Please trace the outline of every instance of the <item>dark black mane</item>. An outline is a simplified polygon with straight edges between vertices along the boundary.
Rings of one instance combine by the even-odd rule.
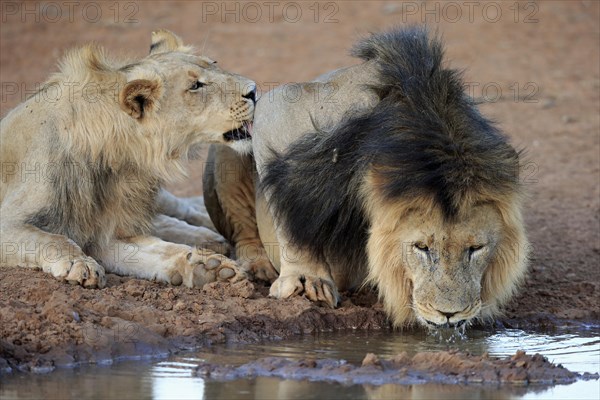
[[[266,174],[261,182],[261,190],[273,190],[270,199],[279,220],[283,222],[293,244],[310,251],[315,258],[324,261],[346,262],[349,267],[366,263],[364,245],[369,225],[364,213],[359,191],[364,171],[369,162],[369,157],[363,156],[361,148],[363,133],[368,131],[372,121],[368,115],[346,119],[346,123],[336,126],[334,134],[309,134],[291,145],[287,153],[276,156],[268,165]]]
[[[385,183],[382,188],[384,195],[392,198],[421,195],[433,195],[447,218],[454,218],[458,212],[464,196],[468,193],[480,194],[491,188],[496,194],[514,191],[518,183],[518,155],[505,138],[490,121],[481,116],[471,99],[466,95],[460,72],[442,66],[443,50],[440,40],[434,37],[430,39],[425,28],[413,28],[405,30],[395,30],[368,38],[354,47],[353,54],[366,60],[377,59],[380,67],[379,85],[375,88],[382,100],[369,117],[377,122],[377,128],[370,131],[363,149],[365,154],[377,154],[372,166]]]
[[[455,218],[466,194],[482,194],[489,191],[504,193],[517,189],[518,155],[492,123],[480,115],[472,101],[464,92],[460,72],[442,67],[443,51],[441,42],[435,37],[430,39],[426,28],[412,27],[374,35],[358,43],[353,50],[353,54],[366,60],[376,60],[379,70],[378,85],[372,87],[381,100],[370,112],[349,114],[329,133],[316,132],[305,136],[291,145],[286,153],[277,155],[269,164],[261,185],[272,194],[270,201],[294,244],[309,251],[318,259],[345,263],[350,267],[366,262],[365,246],[369,224],[363,210],[360,190],[366,172],[370,170],[377,176],[382,195],[390,199],[396,199],[419,196],[433,196],[447,219]]]

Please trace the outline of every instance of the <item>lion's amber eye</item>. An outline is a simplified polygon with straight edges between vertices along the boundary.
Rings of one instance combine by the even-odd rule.
[[[483,248],[485,246],[481,245],[476,245],[469,247],[469,253],[471,253],[471,254]]]
[[[429,251],[429,250],[428,246],[421,242],[418,242],[414,244],[415,247],[420,250],[425,252]]]
[[[199,81],[196,81],[189,89],[190,91],[194,91],[199,89],[203,87],[205,84]]]

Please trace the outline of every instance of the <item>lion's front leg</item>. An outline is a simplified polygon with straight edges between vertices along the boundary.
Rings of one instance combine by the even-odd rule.
[[[327,264],[316,261],[305,251],[300,250],[296,248],[287,241],[280,241],[281,245],[281,267],[279,276],[272,285],[270,289],[270,296],[277,298],[287,298],[296,295],[304,294],[309,300],[317,302],[323,302],[333,308],[337,306],[339,299],[338,291]],[[283,235],[277,235],[281,238]]]
[[[216,231],[215,227],[205,207],[203,197],[201,196],[190,198],[180,198],[175,196],[166,190],[161,188],[156,200],[159,212],[166,215],[188,223],[189,224],[195,226],[207,228],[211,230]]]
[[[255,279],[272,282],[278,277],[278,273],[272,264],[259,235],[255,205],[255,168],[253,158],[248,155],[242,155],[228,147],[224,146],[212,145],[209,150],[203,182],[204,197],[206,208],[218,231],[234,245],[236,260],[248,270]]]
[[[115,240],[106,248],[102,250],[98,257],[104,264],[109,272],[139,278],[159,281],[177,285],[183,284],[188,287],[201,287],[208,283],[218,281],[236,282],[247,278],[246,273],[233,261],[224,256],[207,249],[195,248],[186,245],[167,242],[155,237],[148,236],[146,237],[136,237],[125,240]]]
[[[275,281],[279,275],[277,271],[273,266],[262,242],[258,239],[250,239],[237,242],[235,247],[236,261],[245,268],[252,276],[255,279],[271,283]]]
[[[191,225],[184,221],[167,215],[160,214],[155,216],[152,222],[152,235],[171,243],[185,244],[190,246],[208,249],[220,254],[227,255],[231,254],[231,247],[227,240],[219,234],[205,227]]]
[[[92,258],[88,256],[70,239],[61,235],[49,233],[30,225],[17,225],[3,224],[0,229],[0,236],[2,240],[0,252],[0,266],[16,266],[34,268],[41,268],[44,272],[49,273],[57,279],[88,288],[104,288],[106,281],[104,268]]]

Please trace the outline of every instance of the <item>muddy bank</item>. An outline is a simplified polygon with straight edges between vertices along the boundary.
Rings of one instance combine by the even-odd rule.
[[[334,310],[316,305],[302,297],[280,300],[268,298],[268,287],[262,284],[245,281],[234,284],[216,283],[206,285],[203,290],[174,287],[163,284],[108,274],[107,288],[100,290],[91,290],[59,282],[38,271],[15,268],[0,269],[0,372],[12,370],[38,372],[48,372],[57,367],[66,367],[89,363],[105,363],[124,358],[151,357],[166,355],[177,351],[226,342],[250,342],[288,338],[298,334],[347,329],[377,330],[389,329],[390,325],[374,293],[344,294],[340,307]],[[539,313],[532,318],[528,307],[520,306],[521,314],[513,312],[491,323],[501,327],[542,328],[572,324],[589,323],[590,319],[578,320],[557,319],[554,315]]]
[[[238,342],[285,338],[297,334],[338,329],[381,329],[389,325],[375,295],[371,293],[359,294],[343,300],[341,307],[335,310],[317,306],[302,297],[281,301],[268,298],[268,287],[261,284],[245,281],[234,284],[215,283],[207,285],[201,290],[169,286],[152,282],[108,275],[107,288],[100,290],[91,290],[58,282],[41,272],[15,268],[0,270],[0,370],[4,364],[21,371],[46,372],[58,366],[72,366],[88,362],[101,363],[120,358],[161,356],[175,351],[230,341]]]
[[[490,358],[486,355],[477,356],[451,351],[450,352],[418,353],[411,357],[406,353],[401,353],[390,359],[380,359],[374,354],[370,353],[366,355],[361,365],[354,365],[343,360],[326,359],[318,360],[312,359],[294,360],[278,357],[262,358],[240,366],[219,365],[204,362],[198,365],[193,373],[197,376],[217,380],[232,380],[244,378],[273,377],[284,379],[336,382],[346,384],[364,384],[381,385],[390,383],[407,385],[428,383],[447,384],[508,384],[525,385],[532,384],[543,385],[572,383],[579,379],[598,379],[598,374],[576,374],[559,365],[555,365],[539,354],[528,355],[521,351],[510,357],[499,359]]]

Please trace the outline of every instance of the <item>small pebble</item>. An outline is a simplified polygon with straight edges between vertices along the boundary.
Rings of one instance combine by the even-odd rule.
[[[554,108],[556,105],[556,100],[553,98],[548,98],[544,100],[543,100],[541,105],[542,109],[547,109]]]
[[[180,273],[176,272],[171,278],[171,284],[175,286],[177,286],[181,285],[183,281],[182,277]]]
[[[367,353],[365,357],[362,362],[362,367],[369,366],[380,366],[381,364],[379,359],[375,354],[371,353]]]

